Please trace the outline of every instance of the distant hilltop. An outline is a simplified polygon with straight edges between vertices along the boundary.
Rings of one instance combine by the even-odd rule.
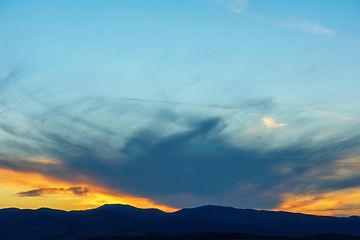
[[[250,239],[252,234],[271,237],[279,236],[297,238],[303,238],[317,235],[311,239],[357,239],[360,235],[360,217],[355,216],[349,217],[337,217],[319,216],[296,213],[245,209],[209,205],[195,208],[187,208],[171,213],[167,213],[157,209],[142,209],[127,205],[115,204],[113,205],[104,205],[95,209],[80,211],[66,211],[43,208],[35,210],[11,208],[0,210],[0,239],[9,240],[31,240],[54,239],[59,240],[110,239],[106,236],[123,236],[151,239],[171,239],[178,235],[185,239],[228,239],[222,233],[241,233]],[[213,238],[206,238],[206,233],[210,234]],[[231,236],[241,240],[240,235]],[[121,239],[113,237],[112,239]]]

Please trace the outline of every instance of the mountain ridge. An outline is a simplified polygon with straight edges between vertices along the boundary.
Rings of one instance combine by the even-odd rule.
[[[85,210],[75,210],[69,211],[47,208],[40,208],[35,210],[11,208],[0,209],[0,239],[18,239],[41,240],[46,239],[69,240],[87,239],[91,237],[111,235],[123,235],[131,237],[140,236],[149,232],[158,232],[166,236],[199,232],[216,232],[221,233],[234,232],[275,237],[279,236],[301,238],[319,234],[344,234],[360,237],[360,217],[356,216],[342,217],[310,215],[308,214],[279,211],[273,211],[249,209],[242,209],[212,205],[207,205],[194,208],[184,208],[177,211],[168,213],[154,208],[137,208],[130,205],[116,204],[106,204],[97,208]]]

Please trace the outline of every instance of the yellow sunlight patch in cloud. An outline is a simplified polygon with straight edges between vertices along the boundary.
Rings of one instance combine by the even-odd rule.
[[[48,164],[53,164],[60,165],[61,163],[61,162],[51,159],[41,158],[38,158],[34,159],[29,159],[26,161],[31,162],[37,163]]]
[[[360,119],[355,119],[351,118],[338,115],[337,115],[330,113],[322,111],[315,110],[311,109],[306,109],[309,111],[321,114],[330,116],[335,117],[339,119],[353,121],[360,121]]]
[[[360,215],[360,187],[350,189],[334,191],[329,193],[319,194],[310,194],[298,195],[290,193],[286,193],[282,195],[283,199],[283,203],[278,207],[271,210],[280,211],[298,212],[300,213],[320,215],[348,216],[355,215]]]
[[[286,126],[288,124],[282,124],[276,123],[274,119],[269,117],[263,117],[262,120],[267,127],[272,128],[277,128],[282,126]]]
[[[104,204],[126,204],[141,208],[157,208],[167,212],[172,212],[178,210],[174,208],[154,203],[149,199],[131,196],[122,194],[115,190],[108,189],[91,183],[89,179],[80,176],[75,183],[61,181],[54,178],[36,173],[19,172],[7,169],[0,169],[0,195],[1,197],[0,208],[6,208],[11,207],[35,209],[42,207],[52,208],[66,210],[84,210],[98,207]],[[35,192],[40,195],[25,195],[30,192]],[[82,190],[81,194],[76,194],[78,190]],[[79,179],[83,179],[83,182],[79,182]]]
[[[260,127],[254,127],[249,129],[248,128],[247,133],[251,134],[256,132],[260,130]]]

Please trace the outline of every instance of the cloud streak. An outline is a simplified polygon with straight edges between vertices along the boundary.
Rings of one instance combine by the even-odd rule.
[[[264,22],[268,24],[282,28],[289,29],[306,32],[314,34],[318,34],[335,35],[334,32],[321,26],[317,23],[302,19],[297,19],[292,17],[278,21],[270,20],[249,12],[250,5],[247,0],[212,0],[215,2],[223,4],[227,7],[234,12],[251,18],[257,20]]]
[[[28,191],[19,192],[18,195],[18,196],[23,197],[37,197],[45,195],[59,194],[64,193],[73,196],[81,197],[85,196],[89,196],[88,195],[90,191],[88,188],[76,187],[71,187],[66,189],[64,188],[45,188],[35,189]]]
[[[342,120],[354,121],[358,122],[356,121],[360,121],[360,119],[356,119],[342,116],[334,114],[327,112],[310,109],[306,109],[309,111],[325,115],[331,116]]]
[[[230,9],[235,12],[240,14],[247,15],[246,12],[247,7],[249,6],[249,2],[246,0],[212,0],[213,2],[220,3],[225,5]]]
[[[324,34],[333,35],[334,33],[333,31],[320,27],[318,23],[310,22],[312,21],[305,20],[291,19],[294,21],[293,26],[296,26],[294,27],[295,29],[297,25],[299,29],[300,29],[303,31],[316,34]]]

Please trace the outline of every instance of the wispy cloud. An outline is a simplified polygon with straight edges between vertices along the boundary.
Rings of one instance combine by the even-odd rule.
[[[276,128],[284,126],[288,125],[287,124],[281,123],[276,123],[274,119],[270,117],[263,117],[262,120],[267,127],[272,128]]]
[[[234,12],[247,16],[256,20],[262,21],[271,25],[287,29],[291,29],[316,34],[321,34],[334,35],[335,33],[330,30],[320,26],[320,24],[306,20],[293,18],[294,17],[284,19],[277,21],[271,20],[250,12],[247,10],[251,7],[247,0],[212,0],[215,2],[220,3],[226,6]]]
[[[221,1],[223,2],[233,11],[237,13],[246,15],[246,10],[249,5],[248,1],[246,0],[224,0],[226,1]]]
[[[306,109],[312,112],[313,112],[321,114],[330,116],[335,117],[342,120],[356,121],[360,121],[360,119],[356,119],[342,116],[334,114],[327,112],[310,109]]]
[[[295,23],[296,22],[295,26],[297,25],[299,26],[301,30],[312,33],[321,34],[334,34],[334,32],[319,26],[319,25],[320,24],[316,23],[306,20],[302,20],[294,19]]]
[[[239,14],[247,15],[247,13],[246,11],[249,6],[249,2],[246,0],[212,0],[213,2],[220,3],[226,6],[233,11]]]
[[[285,19],[277,22],[275,21],[265,21],[269,23],[269,24],[284,28],[292,29],[295,30],[302,31],[315,34],[323,34],[332,35],[336,34],[332,31],[328,29],[322,27],[317,23],[302,19],[298,19],[291,17],[292,18]]]

